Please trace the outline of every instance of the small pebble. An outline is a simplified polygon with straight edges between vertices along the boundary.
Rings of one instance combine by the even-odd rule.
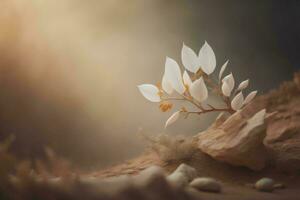
[[[273,188],[274,186],[274,189],[283,189],[287,187],[282,183],[276,183],[278,184],[274,184]]]
[[[189,185],[197,189],[202,191],[213,192],[217,193],[221,192],[222,187],[220,183],[215,180],[215,179],[207,177],[200,177],[202,178],[197,178],[193,180]]]
[[[188,182],[190,182],[197,177],[197,173],[196,169],[186,164],[183,163],[177,167],[177,169],[172,173],[177,173],[179,172],[183,174],[188,178]]]
[[[274,180],[270,178],[263,178],[259,180],[255,183],[255,188],[260,191],[268,192],[272,192],[274,188]]]

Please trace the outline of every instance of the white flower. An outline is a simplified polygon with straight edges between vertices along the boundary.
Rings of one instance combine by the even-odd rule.
[[[139,85],[138,87],[143,96],[147,99],[152,102],[160,102],[161,100],[159,94],[159,90],[155,85],[149,84],[141,84],[143,85]]]
[[[249,93],[245,99],[245,100],[243,104],[245,105],[249,103],[249,102],[253,100],[257,93],[257,91],[251,91],[253,92]]]
[[[244,81],[239,84],[237,91],[239,91],[243,90],[248,87],[249,83],[249,79],[248,79]]]
[[[184,66],[187,70],[191,72],[195,73],[199,70],[200,66],[202,70],[203,71],[208,75],[212,73],[215,69],[216,65],[216,58],[213,50],[209,44],[205,41],[199,52],[198,57],[196,54],[192,49],[184,44],[183,45],[181,53],[182,62]]]
[[[179,67],[179,66],[176,61],[168,57],[166,58],[165,69],[165,74],[166,78],[169,82],[173,89],[177,91],[179,94],[183,94],[185,90],[185,89],[182,78],[181,71]]]
[[[205,41],[198,54],[198,55],[189,47],[183,43],[181,54],[182,63],[184,66],[184,71],[182,75],[180,67],[176,61],[166,56],[165,67],[165,71],[162,80],[161,87],[150,84],[143,84],[138,86],[140,91],[147,100],[154,102],[161,102],[159,107],[164,112],[168,110],[172,107],[172,104],[167,101],[171,100],[184,100],[195,105],[200,111],[190,111],[184,107],[179,111],[172,114],[165,123],[165,127],[169,126],[179,119],[182,113],[191,114],[201,114],[209,112],[213,112],[222,110],[230,112],[240,110],[256,96],[257,91],[252,91],[245,99],[243,95],[243,90],[247,88],[249,84],[249,79],[243,81],[236,87],[235,79],[232,73],[231,73],[224,77],[223,76],[229,61],[227,60],[222,66],[219,72],[218,77],[217,86],[212,88],[213,90],[217,89],[221,89],[222,94],[216,93],[221,96],[226,106],[225,108],[216,108],[209,104],[210,108],[205,108],[204,103],[208,98],[208,89],[205,82],[211,81],[213,86],[214,84],[208,75],[212,74],[216,67],[216,57],[214,52],[210,45]],[[204,74],[198,73],[200,68]],[[180,94],[171,95],[175,91]],[[193,75],[191,80],[190,75]]]
[[[184,84],[188,86],[190,89],[192,82],[192,81],[188,73],[186,72],[188,71],[184,71],[183,76],[183,80]]]
[[[227,82],[225,80],[222,84],[222,89],[221,87],[222,91],[222,94],[223,92],[224,96],[229,97],[231,94],[232,88],[231,90]]]
[[[178,112],[173,113],[168,119],[165,124],[165,128],[170,125],[172,124],[179,119],[181,111],[176,111]]]
[[[187,46],[183,43],[183,45],[181,53],[182,62],[185,68],[189,71],[195,73],[199,70],[200,66],[198,57],[196,53],[189,47]]]
[[[222,66],[219,73],[219,82],[221,80],[224,72],[228,64],[229,60],[227,60]]]
[[[207,75],[211,74],[215,69],[216,65],[216,58],[214,53],[213,50],[209,44],[205,41],[204,45],[201,48],[199,52],[199,60],[201,68]]]
[[[190,93],[194,99],[195,99],[199,102],[202,102],[206,100],[208,96],[208,91],[206,86],[202,77],[199,78],[199,79],[193,82],[190,88]]]
[[[169,81],[168,79],[167,81],[167,78],[165,74],[163,75],[162,84],[162,88],[166,93],[170,95],[171,93],[172,95],[173,89]]]
[[[242,92],[239,93],[235,96],[231,102],[231,108],[236,111],[240,109],[243,105],[244,99]]]
[[[224,82],[225,82],[227,83],[228,91],[230,94],[234,88],[235,84],[235,81],[233,76],[232,73],[224,77],[222,81],[224,86]]]

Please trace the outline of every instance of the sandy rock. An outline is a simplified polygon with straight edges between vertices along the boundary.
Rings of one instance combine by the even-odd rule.
[[[256,112],[260,109],[265,108],[271,113],[276,112],[274,116],[267,120],[266,137],[263,142],[272,156],[272,159],[277,166],[279,168],[284,171],[295,171],[300,169],[300,122],[300,72],[294,73],[294,79],[291,81],[287,81],[281,84],[279,88],[273,90],[268,93],[258,97],[248,106],[244,109],[248,113],[252,113]]]
[[[281,169],[285,171],[298,170],[300,169],[300,122],[300,99],[296,99],[288,104],[285,104],[279,107],[276,115],[268,122],[267,129],[267,135],[264,141],[264,143],[267,147],[273,154],[276,161],[276,165]]]
[[[258,97],[243,109],[240,119],[237,113],[230,117],[230,121],[223,115],[219,116],[215,123],[207,131],[203,132],[203,136],[199,138],[199,148],[216,159],[235,165],[240,165],[245,166],[251,169],[258,170],[264,167],[266,163],[266,154],[268,154],[268,160],[274,162],[279,169],[286,171],[295,171],[300,169],[300,112],[300,72],[294,74],[294,80],[281,83],[280,87]],[[230,146],[234,149],[244,150],[239,148],[238,145],[243,143],[238,136],[242,134],[237,134],[242,127],[245,126],[244,121],[262,109],[266,109],[270,113],[274,114],[271,116],[266,116],[265,124],[266,128],[266,138],[262,133],[256,138],[263,139],[264,148],[260,145],[256,146],[248,155],[245,154],[249,161],[239,160],[239,155],[235,155],[235,153],[230,151]],[[230,140],[227,146],[225,145],[226,138]],[[246,152],[251,149],[246,147]],[[217,147],[220,142],[220,148]],[[230,157],[228,154],[234,154]],[[256,152],[259,156],[255,156]],[[225,130],[227,126],[227,131]]]
[[[198,147],[205,153],[217,160],[226,162],[232,165],[239,166],[244,166],[254,170],[260,170],[265,167],[267,159],[267,152],[265,147],[263,144],[263,140],[265,136],[265,126],[266,110],[264,109],[251,116],[246,111],[238,111],[226,119],[222,116],[218,118],[215,124],[214,124],[204,132],[199,133],[198,140]]]
[[[202,178],[197,178],[193,180],[190,184],[190,186],[197,189],[202,191],[213,192],[217,193],[221,192],[222,187],[220,183],[215,180],[215,179],[207,177],[200,177]]]
[[[266,192],[270,192],[274,190],[274,183],[273,179],[267,178],[263,178],[259,180],[255,183],[255,188],[258,190]]]

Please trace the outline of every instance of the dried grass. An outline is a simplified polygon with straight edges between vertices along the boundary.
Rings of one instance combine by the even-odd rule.
[[[161,160],[168,163],[175,162],[182,162],[188,160],[189,160],[193,157],[194,153],[198,151],[196,147],[196,142],[194,138],[182,136],[171,136],[167,134],[162,134],[154,137],[144,136],[149,145],[149,148],[158,154]]]

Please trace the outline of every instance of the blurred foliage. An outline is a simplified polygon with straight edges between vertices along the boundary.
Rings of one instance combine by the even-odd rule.
[[[63,185],[56,187],[58,183],[65,182],[63,183],[74,183],[77,178],[76,170],[71,169],[71,165],[70,162],[56,155],[52,149],[48,147],[45,148],[46,159],[42,160],[36,160],[32,161],[28,160],[18,160],[14,155],[9,152],[11,146],[15,139],[15,135],[10,135],[0,143],[0,200],[13,199],[52,199],[69,199],[75,199],[73,198],[64,198],[67,194],[66,189]],[[69,185],[71,184],[64,184]]]
[[[14,140],[15,138],[15,136],[14,135],[10,135],[10,136],[0,143],[0,199],[8,199],[8,193],[7,195],[8,187],[8,178],[9,174],[13,172],[15,168],[17,161],[16,163],[16,158],[11,154],[9,152],[9,148]]]
[[[161,160],[165,162],[170,163],[182,162],[190,160],[193,156],[198,150],[196,144],[196,140],[195,138],[179,135],[173,135],[163,134],[156,136],[150,136],[143,134],[142,133],[142,138],[145,139],[148,143],[150,149],[157,153]]]

